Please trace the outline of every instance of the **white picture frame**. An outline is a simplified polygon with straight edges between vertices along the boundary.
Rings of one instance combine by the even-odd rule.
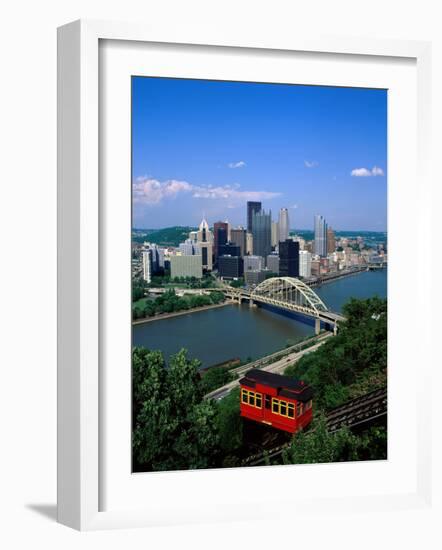
[[[417,79],[417,157],[419,181],[419,205],[425,204],[431,190],[429,167],[431,104],[429,94],[431,63],[431,44],[424,42],[369,40],[346,37],[281,37],[268,43],[264,37],[244,38],[227,34],[210,38],[203,32],[188,37],[185,30],[170,36],[165,32],[131,24],[90,21],[78,21],[60,28],[58,36],[58,235],[58,521],[79,530],[152,525],[194,521],[185,511],[181,502],[168,515],[160,505],[158,509],[129,507],[124,503],[103,512],[100,487],[103,482],[102,461],[101,404],[103,388],[99,385],[102,372],[100,349],[101,322],[100,305],[105,295],[100,286],[102,259],[100,228],[100,216],[103,212],[100,188],[100,137],[99,119],[100,109],[99,79],[100,41],[124,41],[128,44],[157,43],[209,46],[241,51],[306,52],[317,54],[411,59],[416,63]],[[371,509],[427,506],[431,499],[430,433],[428,423],[430,403],[422,388],[416,388],[417,429],[416,490],[405,495],[401,492],[354,498],[347,496],[339,499],[338,507],[344,512],[356,508],[367,511]],[[234,517],[221,504],[216,512],[224,519],[260,517],[259,502],[255,510],[232,508]],[[422,289],[418,298],[421,307],[429,311],[431,290],[429,285]],[[316,496],[304,508],[319,509],[330,506],[330,501]],[[209,521],[215,517],[196,501],[191,511],[200,510],[200,519]],[[427,361],[420,369],[419,378],[429,385],[431,364]],[[429,211],[420,210],[420,232],[430,223]],[[207,483],[221,472],[199,472]],[[265,475],[262,470],[249,469],[255,477]],[[179,477],[185,474],[174,473],[160,475]],[[221,474],[237,476],[232,469]]]

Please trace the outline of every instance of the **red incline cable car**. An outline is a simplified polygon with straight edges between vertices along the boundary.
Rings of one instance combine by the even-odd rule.
[[[239,381],[241,390],[240,401],[240,408],[241,416],[288,432],[294,433],[308,425],[312,419],[312,401],[313,393],[312,388],[302,381],[256,369],[252,369]]]

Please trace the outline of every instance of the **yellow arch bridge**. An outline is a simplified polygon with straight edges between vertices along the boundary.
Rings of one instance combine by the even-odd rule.
[[[222,289],[226,296],[240,303],[244,300],[248,300],[251,306],[255,304],[261,303],[265,304],[288,311],[296,313],[315,319],[315,331],[317,335],[320,332],[321,322],[326,324],[333,328],[333,330],[336,334],[338,323],[346,318],[340,314],[330,311],[324,303],[312,289],[299,279],[291,277],[274,277],[266,280],[258,285],[252,290],[248,290],[241,288],[234,288],[226,286]]]

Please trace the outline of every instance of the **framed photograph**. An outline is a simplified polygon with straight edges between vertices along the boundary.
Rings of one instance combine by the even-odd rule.
[[[249,42],[236,37],[172,36],[133,25],[83,21],[60,27],[58,68],[59,194],[58,521],[79,529],[92,529],[270,517],[281,518],[313,509],[364,510],[427,506],[431,491],[428,415],[430,366],[420,363],[418,384],[415,369],[428,338],[418,320],[431,303],[424,269],[410,270],[410,249],[416,266],[424,265],[424,249],[418,245],[429,224],[428,180],[430,45],[426,43],[332,38],[281,37],[270,44],[260,39]],[[403,339],[412,326],[414,345],[403,347]]]

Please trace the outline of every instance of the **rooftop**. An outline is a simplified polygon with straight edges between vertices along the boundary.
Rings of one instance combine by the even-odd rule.
[[[307,401],[311,399],[313,395],[312,388],[303,381],[289,377],[257,369],[252,369],[246,373],[244,378],[240,380],[240,383],[249,387],[254,387],[256,383],[268,386],[277,389],[278,395],[302,401]]]

